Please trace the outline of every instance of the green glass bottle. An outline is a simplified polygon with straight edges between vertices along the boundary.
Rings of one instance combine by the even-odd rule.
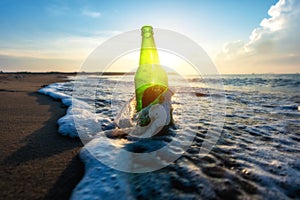
[[[161,67],[158,54],[153,36],[153,28],[150,26],[143,26],[141,30],[142,32],[142,43],[141,47],[140,56],[139,66],[135,75],[135,81],[136,103],[136,108],[137,112],[151,104],[156,103],[159,96],[167,90],[168,86],[168,79],[167,74],[163,68]]]

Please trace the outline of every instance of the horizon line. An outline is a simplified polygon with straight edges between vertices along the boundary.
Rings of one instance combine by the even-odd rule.
[[[123,72],[119,71],[113,72],[86,72],[82,71],[80,72],[76,71],[72,72],[56,71],[1,71],[0,69],[0,74],[57,74],[74,74],[101,75],[133,75],[136,73],[134,72]],[[290,73],[279,73],[275,72],[261,73],[257,73],[253,72],[253,73],[228,73],[210,74],[207,75],[211,75],[273,75],[271,74],[278,75],[282,74],[287,75],[300,74],[300,72]],[[184,75],[190,76],[197,75],[195,74],[186,74]],[[168,72],[168,74],[177,74],[173,72],[172,72]]]

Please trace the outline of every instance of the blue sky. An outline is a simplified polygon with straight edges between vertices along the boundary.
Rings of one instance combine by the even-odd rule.
[[[56,0],[48,1],[33,1],[1,0],[0,5],[0,70],[7,71],[74,71],[79,68],[82,63],[92,50],[104,41],[116,34],[140,28],[143,24],[150,24],[157,28],[169,29],[183,34],[191,38],[204,48],[216,64],[220,66],[220,71],[226,73],[243,73],[242,69],[234,69],[235,61],[228,62],[227,58],[224,54],[224,46],[237,41],[243,41],[246,47],[254,30],[261,28],[261,22],[271,17],[268,13],[272,5],[276,4],[278,0],[243,0],[237,1],[231,0],[223,1],[219,0],[203,1],[190,0],[186,1],[171,0],[161,1],[156,0],[152,1],[91,1],[85,0],[63,1]],[[298,5],[292,0],[288,0],[293,7]],[[280,7],[288,7],[288,3],[284,2]],[[294,66],[290,71],[296,70]],[[268,68],[269,72],[273,70]]]

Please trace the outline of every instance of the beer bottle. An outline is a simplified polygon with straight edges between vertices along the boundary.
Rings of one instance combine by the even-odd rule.
[[[136,111],[138,112],[144,108],[151,104],[155,104],[162,93],[163,94],[168,88],[168,79],[167,74],[164,69],[160,66],[160,62],[153,35],[153,28],[150,26],[143,26],[141,30],[142,32],[142,43],[140,53],[140,57],[139,66],[135,75],[135,82],[136,104]]]

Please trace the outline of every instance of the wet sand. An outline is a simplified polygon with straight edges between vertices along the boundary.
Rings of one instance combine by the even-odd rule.
[[[78,153],[82,145],[80,139],[71,139],[60,135],[57,131],[57,120],[65,114],[66,110],[61,103],[54,100],[37,92],[40,87],[52,83],[65,81],[68,74],[58,74],[53,73],[49,74],[0,74],[0,128],[1,132],[0,137],[0,157],[1,161],[0,166],[0,199],[68,199],[73,189],[80,180],[84,172],[83,163],[79,160]]]

